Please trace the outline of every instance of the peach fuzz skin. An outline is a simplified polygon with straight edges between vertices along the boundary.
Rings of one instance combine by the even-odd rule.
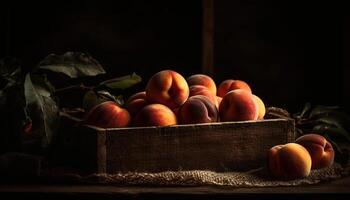
[[[288,143],[284,145],[278,145],[271,148],[268,153],[268,166],[271,174],[278,179],[289,180],[307,177],[310,173],[311,169],[311,157],[308,151],[302,146],[298,144],[294,143]]]
[[[145,106],[149,104],[149,103],[146,99],[146,94],[143,90],[143,92],[139,92],[134,94],[135,95],[130,96],[128,100],[126,102],[124,106],[129,112],[132,116],[134,116]]]
[[[235,80],[229,79],[222,82],[221,83],[218,88],[217,95],[218,96],[223,97],[229,92],[236,89],[243,89],[251,93],[252,93],[252,91],[249,85],[245,82],[241,80]]]
[[[153,103],[159,103],[165,105],[171,109],[181,106],[187,99],[189,95],[189,88],[187,83],[185,79],[178,73],[174,71],[170,70],[163,70],[153,75],[148,82],[146,88],[146,95],[148,100]]]
[[[217,102],[219,106],[222,100],[222,97],[216,96]]]
[[[135,99],[131,101],[127,103],[126,103],[124,107],[128,110],[131,116],[135,116],[142,108],[149,104],[149,102],[145,99]]]
[[[140,110],[137,114],[134,119],[134,126],[140,127],[151,126],[163,126],[176,125],[177,123],[177,119],[173,111],[169,108],[161,104],[149,104]]]
[[[204,123],[217,122],[218,120],[218,116],[219,116],[217,108],[206,96],[201,95],[197,95],[189,98],[179,109],[177,114],[178,118],[180,124],[185,124]]]
[[[214,81],[210,76],[203,74],[196,74],[187,78],[187,82],[189,86],[196,85],[201,85],[205,87],[215,95],[216,95],[217,91],[216,85]]]
[[[201,95],[206,96],[218,109],[218,105],[219,105],[216,97],[213,93],[209,91],[207,87],[200,85],[191,85],[189,89],[190,93],[189,94],[190,98],[192,96]]]
[[[130,124],[131,118],[130,114],[127,110],[120,107],[114,102],[110,101],[107,101],[93,107],[89,112],[86,117],[85,122],[86,124],[95,126],[103,128],[119,128],[126,127]]]
[[[136,99],[146,99],[146,92],[144,91],[140,91],[142,92],[138,92],[130,96],[125,103],[127,104],[128,103]]]
[[[255,99],[258,105],[259,109],[258,120],[263,120],[266,112],[265,104],[264,103],[258,96],[254,95],[253,96]]]
[[[326,140],[323,136],[316,134],[306,134],[296,139],[296,143],[297,143],[301,145],[305,148],[307,149],[310,154],[312,161],[312,169],[319,169],[331,166],[333,164],[334,160],[335,153],[333,148],[330,142]]]
[[[256,120],[258,119],[259,111],[258,105],[254,98],[252,94],[245,90],[239,89],[230,92],[225,95],[222,100],[219,106],[220,120],[223,121],[239,121],[252,120]]]

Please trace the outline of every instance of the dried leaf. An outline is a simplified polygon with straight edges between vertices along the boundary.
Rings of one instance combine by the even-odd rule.
[[[275,107],[270,107],[266,108],[265,120],[266,119],[273,119],[280,118],[289,119],[291,118],[289,113],[288,111],[281,108]]]

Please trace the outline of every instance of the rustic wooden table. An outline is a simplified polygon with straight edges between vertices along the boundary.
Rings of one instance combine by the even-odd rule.
[[[349,199],[350,195],[350,177],[340,179],[313,185],[289,187],[244,188],[220,187],[207,186],[195,187],[142,187],[138,186],[132,187],[124,187],[108,185],[67,185],[27,184],[4,184],[0,185],[1,200],[5,196],[12,198],[31,199],[31,197],[38,199],[100,199],[187,199],[214,199],[218,198],[237,199],[294,199]]]

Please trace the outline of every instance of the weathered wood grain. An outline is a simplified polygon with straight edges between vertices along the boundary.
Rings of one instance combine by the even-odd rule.
[[[294,141],[294,120],[272,119],[271,120],[238,122],[230,122],[206,124],[184,125],[180,125],[165,127],[122,128],[114,129],[101,129],[93,127],[82,127],[74,133],[69,133],[71,140],[76,141],[70,157],[74,159],[76,164],[88,172],[111,173],[131,171],[148,172],[156,172],[170,170],[211,170],[216,171],[247,170],[263,165],[266,159],[266,151],[275,145]]]

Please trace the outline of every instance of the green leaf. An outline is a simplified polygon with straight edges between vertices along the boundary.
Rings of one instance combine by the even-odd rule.
[[[24,87],[24,91],[26,103],[28,109],[33,120],[33,126],[35,126],[37,131],[42,138],[42,143],[43,147],[47,147],[50,143],[57,129],[59,121],[59,110],[57,105],[55,101],[47,94],[51,92],[46,90],[42,87],[38,86],[32,82],[31,75],[28,73],[25,78]]]
[[[330,113],[339,109],[339,107],[337,106],[327,106],[319,105],[317,106],[311,110],[309,117],[310,118],[316,117],[320,115],[324,115],[325,114]]]
[[[91,109],[95,106],[101,103],[102,103],[98,96],[94,90],[89,90],[91,91],[86,92],[83,98],[83,102],[82,105],[84,110],[88,112]]]
[[[311,105],[309,102],[305,104],[303,109],[300,115],[300,118],[304,118],[307,113],[311,110]]]
[[[31,80],[32,82],[35,86],[36,90],[39,95],[47,97],[51,97],[51,95],[55,90],[54,86],[49,82],[46,75],[44,74],[31,74]]]
[[[336,162],[340,164],[344,167],[348,166],[349,154],[348,148],[343,148],[334,141],[329,135],[326,134],[323,136],[327,139],[326,140],[330,142],[335,152],[335,159],[334,157],[335,162]]]
[[[12,77],[16,76],[21,73],[21,65],[19,61],[15,58],[14,58],[7,57],[1,60],[0,61],[0,76],[5,77]]]
[[[335,125],[337,126],[341,126],[349,131],[350,131],[350,117],[346,113],[336,110],[328,112],[317,114],[319,115],[315,115],[311,118],[309,119],[312,121],[318,121],[323,120],[327,122],[325,123],[330,123]]]
[[[119,105],[124,105],[125,102],[124,99],[123,95],[120,95],[116,97],[116,103]]]
[[[103,90],[99,91],[97,91],[97,94],[99,98],[105,101],[112,101],[117,102],[117,101],[116,97],[107,91]]]
[[[30,119],[27,114],[25,109],[25,105],[23,89],[23,83],[22,79],[17,79],[19,80],[14,80],[9,82],[0,92],[0,131],[0,154],[5,151],[16,151],[22,148],[21,143],[22,139],[21,135],[23,124]]]
[[[116,78],[101,82],[98,87],[105,86],[112,89],[125,89],[130,87],[142,81],[142,78],[138,75],[135,73],[133,73],[133,74],[120,77]]]
[[[104,90],[98,91],[91,90],[87,92],[86,93],[83,98],[83,108],[87,111],[88,111],[95,106],[103,102],[108,101],[113,101],[120,105],[121,105],[124,103],[121,95],[117,97],[116,97],[107,91]]]
[[[339,137],[339,136],[345,139],[349,142],[350,142],[350,138],[349,134],[346,130],[341,127],[336,127],[326,123],[322,123],[324,124],[319,124],[313,127],[312,133],[313,132],[324,135],[327,134],[331,137]]]
[[[341,148],[339,146],[328,134],[324,134],[324,136],[326,139],[328,141],[332,144],[333,148],[338,152],[342,154],[343,153]]]
[[[7,89],[19,84],[19,82],[22,82],[21,75],[22,75],[20,62],[17,59],[13,58],[5,58],[1,60],[0,61],[0,89],[3,90],[7,90]]]
[[[335,127],[344,129],[344,127],[340,121],[335,117],[329,116],[325,116],[314,120],[315,123],[322,123],[330,125]]]
[[[67,52],[66,54],[60,55],[51,54],[44,59],[44,60],[39,63],[38,68],[48,70],[59,73],[62,73],[72,78],[75,78],[87,76],[95,76],[101,74],[105,74],[104,70],[100,63],[88,54],[83,53],[79,52]]]
[[[46,138],[44,137],[42,141],[43,146],[45,147],[50,144],[53,138],[57,132],[55,131],[58,129],[59,125],[59,109],[56,103],[52,98],[44,96],[42,96],[43,108],[45,113],[43,116],[43,127],[45,127],[45,134]]]

